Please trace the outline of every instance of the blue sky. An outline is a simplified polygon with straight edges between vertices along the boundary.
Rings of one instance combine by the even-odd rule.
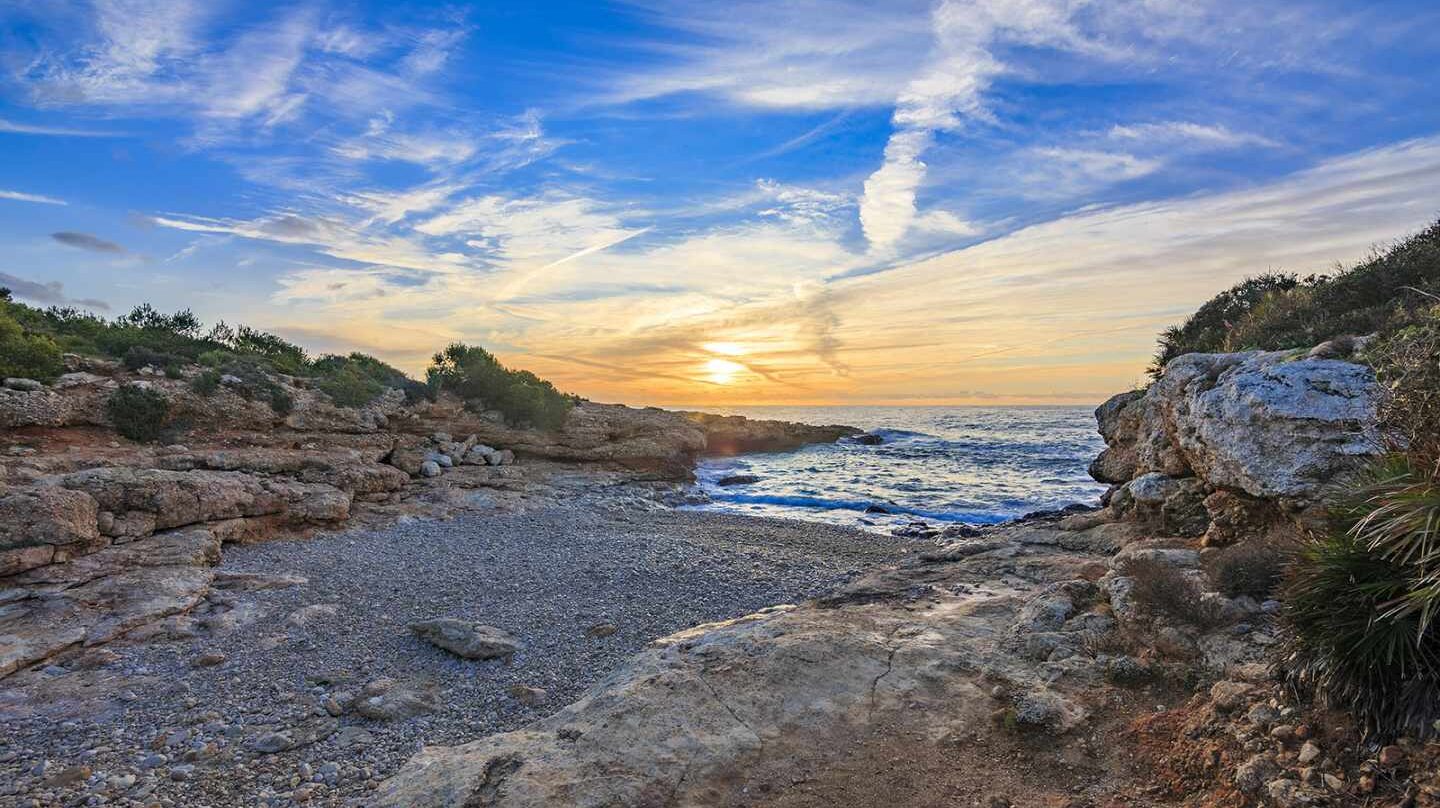
[[[1440,210],[1440,10],[1430,3],[1065,2],[1061,0],[903,2],[575,3],[465,5],[97,0],[0,7],[0,279],[23,299],[120,312],[141,301],[276,330],[316,351],[363,349],[415,371],[445,342],[469,339],[592,397],[643,403],[1093,401],[1138,379],[1156,332],[1235,279],[1269,269],[1321,271],[1432,221]]]

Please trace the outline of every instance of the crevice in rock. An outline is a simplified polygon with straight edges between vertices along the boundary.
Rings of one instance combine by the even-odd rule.
[[[696,675],[700,682],[705,686],[712,696],[731,716],[737,722],[755,737],[760,746],[759,752],[763,754],[765,746],[764,738],[747,722],[743,719],[719,693],[713,685],[705,678],[703,670],[699,670]]]
[[[869,690],[867,719],[873,716],[877,695],[878,684],[893,671],[893,664],[895,656],[898,650],[898,646],[889,644],[885,670],[873,678]],[[892,642],[899,628],[891,631],[887,637],[887,643]]]

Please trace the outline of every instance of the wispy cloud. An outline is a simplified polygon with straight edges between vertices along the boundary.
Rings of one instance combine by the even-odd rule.
[[[124,133],[117,132],[44,125],[26,124],[0,118],[0,132],[9,133],[45,136],[98,138],[123,137]]]
[[[65,200],[50,196],[0,189],[0,199],[4,199],[16,201],[55,205],[65,205],[69,204]]]
[[[1228,149],[1249,146],[1273,148],[1282,145],[1273,139],[1252,133],[1234,131],[1223,124],[1204,124],[1187,121],[1166,121],[1136,124],[1116,124],[1109,130],[1108,135],[1111,139],[1131,142],[1150,147],[1184,145],[1190,145],[1202,148]]]
[[[118,244],[88,233],[72,231],[59,231],[51,234],[52,239],[61,244],[80,249],[95,252],[118,255],[125,255],[130,253],[127,249]]]

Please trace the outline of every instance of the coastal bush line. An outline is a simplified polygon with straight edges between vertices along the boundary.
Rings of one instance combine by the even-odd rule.
[[[0,377],[21,377],[49,383],[62,374],[64,352],[117,360],[133,372],[151,367],[174,379],[184,378],[186,367],[201,366],[189,382],[193,392],[212,396],[223,385],[249,399],[267,402],[278,415],[288,414],[294,405],[290,395],[275,377],[283,375],[307,380],[339,407],[362,408],[391,389],[402,391],[410,404],[433,399],[442,389],[460,396],[471,410],[499,410],[511,424],[549,429],[560,427],[576,400],[529,371],[506,368],[484,348],[457,343],[436,354],[423,382],[372,356],[358,352],[310,357],[301,347],[278,336],[243,325],[231,326],[222,321],[209,329],[188,309],[166,315],[145,303],[112,320],[70,307],[37,308],[14,301],[8,289],[0,289]],[[152,441],[157,436],[136,421],[145,403],[122,387],[111,401],[111,417],[123,434],[134,433]]]
[[[1307,348],[1342,335],[1392,334],[1423,320],[1440,298],[1440,224],[1436,223],[1352,267],[1326,275],[1299,276],[1283,273],[1268,273],[1248,278],[1204,303],[1185,323],[1163,331],[1150,373],[1157,377],[1169,361],[1185,353],[1249,350],[1278,350]]]

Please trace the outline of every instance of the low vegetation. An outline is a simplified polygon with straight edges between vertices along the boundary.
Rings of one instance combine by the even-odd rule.
[[[5,378],[16,377],[33,379],[44,382],[51,381],[62,372],[61,349],[48,335],[27,332],[9,312],[11,305],[6,294],[0,301],[4,303],[0,310],[0,376]]]
[[[1215,589],[1227,597],[1235,598],[1245,596],[1260,601],[1270,598],[1281,583],[1288,560],[1286,549],[1275,545],[1273,535],[1239,543],[1216,551],[1205,560],[1205,571]]]
[[[576,400],[529,371],[506,368],[484,348],[455,343],[436,355],[423,383],[374,357],[359,352],[310,358],[302,348],[274,334],[221,322],[208,329],[188,309],[166,315],[146,303],[113,320],[64,306],[39,309],[14,301],[7,290],[0,289],[0,376],[29,378],[48,383],[63,372],[62,353],[74,353],[117,360],[133,372],[149,369],[175,379],[189,378],[192,391],[209,397],[223,387],[252,400],[265,401],[280,415],[289,413],[294,404],[278,376],[302,378],[340,407],[363,408],[390,390],[401,390],[410,404],[433,398],[442,389],[462,397],[471,409],[498,410],[511,424],[551,429],[561,426]]]
[[[1204,588],[1199,580],[1166,561],[1142,557],[1128,558],[1121,566],[1120,573],[1133,581],[1130,598],[1138,612],[1147,617],[1208,630],[1231,622],[1219,600],[1204,597]]]
[[[1440,602],[1440,481],[1432,468],[1414,466],[1403,454],[1384,460],[1354,482],[1354,488],[1334,509],[1335,529],[1314,542],[1294,569],[1286,591],[1287,615],[1294,632],[1287,670],[1291,684],[1355,715],[1369,735],[1386,740],[1400,734],[1433,735],[1440,729],[1440,635],[1433,620]]]
[[[1440,221],[1353,267],[1330,274],[1301,278],[1291,274],[1271,273],[1250,278],[1212,298],[1183,324],[1163,332],[1151,373],[1156,376],[1171,359],[1186,353],[1257,349],[1274,350],[1307,348],[1340,335],[1393,334],[1423,320],[1440,295]]]
[[[116,431],[126,438],[139,442],[154,442],[164,433],[169,417],[169,403],[164,395],[152,389],[133,384],[120,386],[108,399],[106,405],[107,414]]]
[[[433,390],[451,392],[467,402],[471,409],[488,409],[500,411],[510,423],[554,430],[563,424],[575,402],[574,397],[562,393],[550,383],[525,370],[515,370],[504,367],[497,358],[481,347],[455,343],[435,355],[426,378]]]

